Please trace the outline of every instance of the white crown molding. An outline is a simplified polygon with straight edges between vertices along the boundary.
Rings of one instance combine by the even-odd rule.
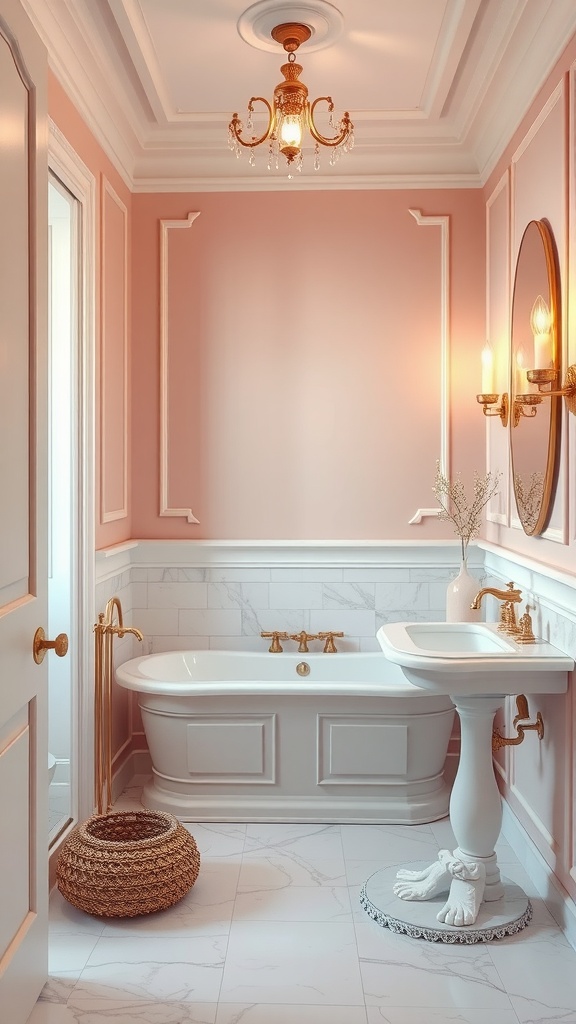
[[[240,177],[223,176],[219,177],[174,176],[167,175],[139,176],[133,186],[133,192],[137,194],[164,193],[261,192],[289,191],[293,193],[300,191],[345,191],[417,189],[472,189],[482,187],[479,175],[439,174],[400,174],[394,173],[339,175],[329,175],[315,174],[313,178],[305,175],[288,180],[286,176],[280,177],[259,175]]]
[[[542,0],[528,4],[523,0],[489,0],[485,9],[478,1],[450,0],[435,56],[419,107],[410,111],[354,111],[357,145],[334,174],[315,180],[304,171],[304,189],[482,187],[542,83],[576,27],[576,4],[571,0]],[[136,0],[107,0],[107,4],[81,0],[21,0],[48,51],[50,66],[89,128],[128,186],[135,191],[273,191],[286,187],[284,178],[249,175],[237,167],[227,148],[225,137],[229,114],[194,113],[172,110],[148,30]],[[467,82],[459,82],[466,35],[478,53]],[[126,48],[130,61],[123,61],[122,48]]]
[[[97,33],[88,32],[80,17],[80,7],[71,0],[20,0],[48,52],[49,66],[88,127],[109,158],[128,187],[133,185],[134,156],[138,149],[138,130],[133,111],[125,109],[115,73],[111,67],[108,52],[102,47],[98,48]]]
[[[474,126],[462,129],[471,146],[483,184],[487,181],[507,145],[520,125],[530,105],[543,85],[576,29],[576,4],[571,0],[538,0],[538,3],[524,4],[518,11],[521,16],[520,29],[522,46],[508,47],[505,57],[501,55],[490,79],[482,106],[474,120]],[[506,103],[491,102],[491,97],[506,96]]]

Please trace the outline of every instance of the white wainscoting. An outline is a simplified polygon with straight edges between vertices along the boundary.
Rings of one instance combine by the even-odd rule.
[[[97,609],[115,592],[122,597],[126,622],[144,629],[146,651],[196,647],[262,650],[261,629],[314,630],[343,628],[342,650],[377,650],[374,633],[381,622],[404,619],[443,620],[446,584],[456,573],[459,561],[458,542],[305,543],[301,542],[132,541],[97,553]],[[576,769],[573,737],[576,733],[576,708],[571,683],[567,696],[530,700],[531,712],[543,707],[548,728],[542,744],[530,733],[521,748],[509,748],[497,771],[506,803],[505,826],[507,838],[526,863],[541,893],[563,892],[563,923],[576,919],[576,817],[575,813]],[[515,581],[532,607],[535,632],[576,658],[576,577],[486,541],[471,547],[469,563],[482,583]],[[146,747],[137,708],[132,708],[133,757]],[[515,702],[510,700],[504,727],[510,731]],[[117,658],[124,660],[137,651],[128,642]],[[496,617],[496,606],[488,598],[485,612],[488,619]],[[456,760],[457,742],[451,741],[452,761]],[[327,773],[325,760],[319,763],[319,773]]]

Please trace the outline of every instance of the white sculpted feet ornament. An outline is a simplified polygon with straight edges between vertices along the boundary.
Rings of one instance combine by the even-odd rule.
[[[437,920],[448,925],[459,926],[471,925],[476,921],[484,895],[486,872],[484,864],[473,860],[467,861],[454,857],[447,866],[452,878],[447,903],[437,915]]]
[[[484,897],[486,881],[486,869],[484,863],[465,857],[458,848],[453,854],[448,850],[441,850],[436,861],[422,870],[414,871],[402,868],[397,872],[396,881],[393,886],[393,892],[398,898],[409,901],[423,901],[430,900],[449,889],[447,902],[437,916],[437,920],[446,924],[459,927],[474,924]]]
[[[397,873],[397,880],[393,887],[394,894],[399,898],[410,901],[426,901],[445,891],[449,888],[452,876],[447,866],[449,861],[453,859],[449,850],[440,850],[437,861],[419,871],[400,869]]]

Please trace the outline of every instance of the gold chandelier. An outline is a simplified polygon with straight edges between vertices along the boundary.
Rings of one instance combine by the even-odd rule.
[[[320,97],[310,103],[308,99],[308,88],[299,80],[303,67],[295,61],[295,50],[310,38],[312,32],[308,26],[297,23],[287,23],[276,26],[271,32],[272,38],[282,45],[288,55],[288,62],[280,67],[285,79],[275,87],[272,105],[263,97],[251,97],[248,106],[248,115],[245,127],[237,112],[233,114],[228,133],[229,145],[239,158],[242,146],[250,150],[250,165],[255,166],[254,149],[265,142],[269,141],[268,160],[268,169],[277,168],[280,153],[286,158],[290,178],[294,169],[300,171],[302,166],[302,139],[307,128],[314,141],[314,169],[318,170],[320,166],[320,145],[331,148],[330,164],[334,165],[340,152],[348,152],[352,149],[354,140],[354,127],[347,110],[339,121],[335,122],[333,117],[334,105],[331,96]],[[253,119],[254,103],[263,103],[268,112],[268,126],[261,136],[250,134],[249,138],[242,138],[242,132],[252,133],[254,129]],[[319,103],[326,103],[329,116],[329,126],[336,134],[330,138],[324,136],[316,126],[314,118],[316,108]]]

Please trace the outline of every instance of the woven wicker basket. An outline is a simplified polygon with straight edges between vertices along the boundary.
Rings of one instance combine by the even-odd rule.
[[[167,813],[145,810],[133,812],[120,812],[92,817],[75,829],[63,845],[58,859],[56,876],[59,890],[70,903],[90,914],[107,917],[130,917],[153,912],[169,907],[183,897],[195,883],[200,868],[200,856],[194,839],[176,818]]]

